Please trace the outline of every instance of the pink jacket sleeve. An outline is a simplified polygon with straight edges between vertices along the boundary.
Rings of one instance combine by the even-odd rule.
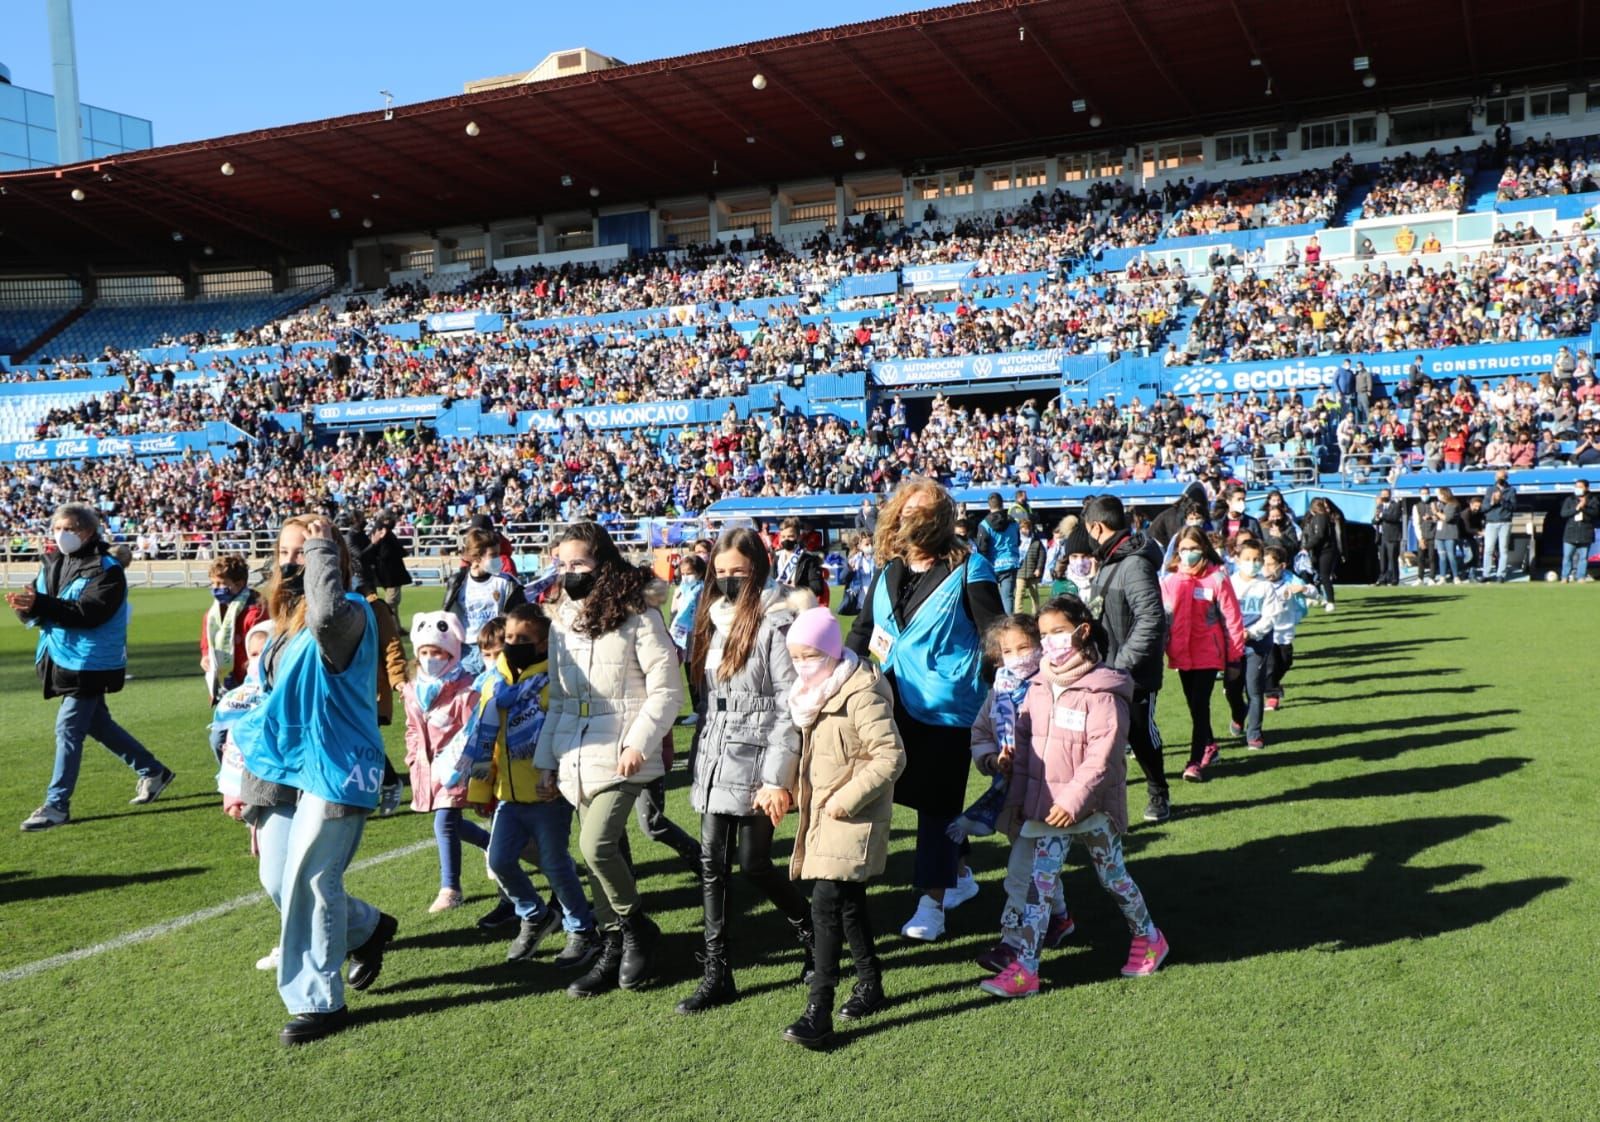
[[[1231,582],[1223,570],[1217,570],[1222,574],[1217,593],[1218,604],[1222,614],[1227,635],[1228,661],[1231,663],[1243,660],[1246,637],[1241,611]]]
[[[1075,768],[1071,781],[1058,791],[1052,791],[1052,801],[1070,813],[1074,822],[1084,820],[1086,808],[1097,799],[1106,781],[1114,753],[1122,752],[1128,743],[1129,711],[1127,704],[1118,696],[1108,693],[1091,694],[1087,715],[1087,744],[1082,764]]]

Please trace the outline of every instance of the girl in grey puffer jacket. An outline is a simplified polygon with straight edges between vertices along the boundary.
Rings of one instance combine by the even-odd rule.
[[[774,826],[787,809],[799,759],[799,736],[789,717],[787,699],[795,676],[784,638],[797,610],[781,590],[767,587],[772,565],[757,533],[741,528],[726,531],[716,544],[696,617],[689,676],[701,693],[699,720],[692,756],[691,806],[701,814],[702,885],[705,926],[705,975],[698,989],[676,1007],[683,1013],[696,1013],[731,1001],[737,996],[726,951],[726,908],[732,855],[736,847],[744,874],[760,888],[793,925],[806,951],[806,972],[810,970],[811,929],[808,904],[770,857]]]

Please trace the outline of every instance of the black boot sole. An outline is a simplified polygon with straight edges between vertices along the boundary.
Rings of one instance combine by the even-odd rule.
[[[820,1051],[825,1050],[832,1046],[835,1041],[835,1034],[830,1033],[825,1036],[817,1038],[800,1037],[785,1030],[782,1036],[783,1040],[789,1043],[798,1045],[812,1051]]]

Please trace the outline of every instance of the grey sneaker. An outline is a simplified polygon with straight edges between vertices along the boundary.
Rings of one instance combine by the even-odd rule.
[[[130,804],[142,805],[153,802],[174,781],[175,773],[170,769],[164,769],[160,775],[140,777],[136,785],[136,795],[130,800]]]
[[[1171,810],[1168,795],[1157,793],[1150,793],[1143,817],[1145,821],[1154,823],[1165,822],[1171,817]]]
[[[45,830],[68,823],[70,819],[69,813],[44,803],[21,823],[21,831],[34,832]]]

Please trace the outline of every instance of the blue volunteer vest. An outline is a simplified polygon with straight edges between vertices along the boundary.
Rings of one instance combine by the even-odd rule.
[[[94,628],[70,628],[48,621],[39,621],[40,637],[36,649],[36,664],[48,654],[54,665],[73,671],[108,671],[126,667],[126,634],[131,609],[125,596],[123,603],[109,620]],[[88,583],[89,577],[79,576],[55,594],[56,599],[77,602]],[[46,572],[42,569],[35,583],[36,592],[47,595]],[[101,571],[115,567],[117,563],[109,554],[101,554]]]
[[[350,592],[344,597],[362,608],[367,622],[354,658],[340,674],[327,669],[310,629],[302,629],[280,654],[271,689],[260,706],[238,719],[232,734],[251,773],[266,781],[290,786],[325,800],[370,810],[378,804],[383,775],[383,744],[379,733],[376,700],[378,638],[375,618],[364,597]]]
[[[970,727],[978,717],[988,690],[981,680],[982,645],[978,630],[962,604],[966,583],[974,581],[996,582],[990,562],[974,552],[969,554],[964,570],[954,570],[918,608],[910,622],[902,629],[895,616],[887,580],[879,579],[873,602],[873,620],[893,641],[882,668],[893,675],[900,703],[915,720],[931,726]]]

